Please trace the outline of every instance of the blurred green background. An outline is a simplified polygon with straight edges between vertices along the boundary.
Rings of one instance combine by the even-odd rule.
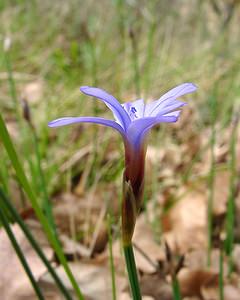
[[[170,144],[181,145],[186,139],[184,135],[190,140],[194,137],[198,146],[189,157],[183,173],[180,168],[181,176],[185,174],[184,180],[192,175],[192,165],[202,157],[211,144],[205,143],[204,149],[200,140],[210,139],[213,129],[221,135],[230,127],[240,99],[240,50],[239,1],[194,1],[174,0],[170,1],[120,0],[83,1],[77,0],[27,1],[0,0],[0,81],[1,93],[0,108],[27,172],[36,191],[41,193],[41,185],[38,181],[38,169],[35,154],[34,138],[28,124],[23,117],[23,111],[30,110],[31,118],[38,144],[41,163],[46,178],[48,193],[63,189],[71,189],[84,173],[86,178],[83,186],[88,188],[98,181],[118,181],[122,170],[122,162],[120,138],[110,130],[88,125],[84,125],[59,129],[48,129],[47,122],[53,119],[64,116],[97,115],[101,116],[110,115],[104,105],[82,95],[79,90],[80,85],[93,85],[103,88],[123,102],[134,100],[141,96],[146,100],[156,99],[167,90],[183,82],[194,82],[199,88],[197,93],[187,98],[189,105],[179,129],[163,126],[152,134],[156,148]],[[5,153],[1,148],[1,179],[6,191],[9,190],[13,175]]]

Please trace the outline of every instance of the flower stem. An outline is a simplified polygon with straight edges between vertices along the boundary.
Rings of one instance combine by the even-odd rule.
[[[173,296],[174,300],[180,300],[182,299],[181,296],[179,284],[178,280],[176,275],[174,275],[172,279],[172,286]]]
[[[125,258],[127,268],[128,276],[132,294],[133,300],[140,300],[142,299],[138,279],[135,261],[133,250],[132,243],[128,244],[123,246],[123,247]]]
[[[110,214],[108,214],[107,219],[108,236],[109,254],[109,259],[111,272],[112,288],[112,299],[115,300],[117,299],[116,294],[116,286],[115,273],[115,269],[113,257],[112,239],[111,227],[112,225],[112,218]]]

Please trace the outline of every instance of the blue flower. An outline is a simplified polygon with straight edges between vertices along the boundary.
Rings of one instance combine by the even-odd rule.
[[[125,169],[123,177],[122,221],[123,243],[128,245],[131,241],[137,216],[141,205],[144,186],[144,170],[146,149],[145,144],[146,136],[152,127],[160,123],[169,123],[177,121],[181,112],[180,108],[187,104],[177,99],[184,95],[196,91],[197,87],[191,83],[184,83],[172,89],[155,101],[145,104],[142,99],[132,102],[128,102],[121,105],[116,98],[99,88],[84,86],[79,89],[84,93],[89,96],[95,97],[104,102],[112,112],[115,120],[111,120],[98,117],[67,117],[56,119],[48,124],[49,127],[57,127],[77,123],[85,122],[98,124],[113,128],[119,132],[123,138],[125,149]]]
[[[196,90],[196,86],[191,83],[184,83],[174,88],[165,94],[159,99],[146,105],[142,99],[132,102],[128,102],[121,105],[116,98],[101,89],[93,87],[84,86],[80,88],[83,93],[90,96],[95,97],[104,102],[113,113],[115,120],[116,121],[98,117],[67,117],[56,119],[48,124],[49,127],[56,127],[83,122],[94,123],[103,125],[114,128],[122,135],[124,142],[136,150],[140,149],[145,137],[149,131],[154,125],[165,122],[175,122],[179,119],[180,111],[179,109],[187,103],[177,100],[178,98],[186,94],[194,92]]]

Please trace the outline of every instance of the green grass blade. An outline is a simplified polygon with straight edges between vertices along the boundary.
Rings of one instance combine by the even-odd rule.
[[[60,290],[67,300],[72,300],[71,296],[59,277],[50,263],[34,238],[32,234],[14,207],[11,202],[0,188],[0,197],[3,201],[0,201],[0,210],[1,208],[4,213],[4,210],[11,214],[13,218],[18,224],[24,233],[26,237],[40,258],[44,264],[47,268],[49,272],[52,276]]]
[[[227,204],[226,223],[226,238],[224,246],[225,246],[225,251],[228,257],[228,272],[229,276],[232,273],[233,269],[233,262],[232,253],[234,245],[234,235],[235,215],[235,211],[236,207],[235,200],[236,187],[237,169],[237,161],[236,148],[238,136],[238,121],[234,126],[232,131],[232,135],[230,143],[230,150],[229,148],[230,155],[229,170],[231,175],[230,179],[229,192]]]
[[[36,155],[37,163],[37,167],[39,176],[39,180],[41,189],[43,196],[43,210],[46,214],[48,221],[56,235],[57,234],[52,211],[52,206],[48,195],[46,182],[42,168],[41,161],[41,157],[38,144],[38,138],[35,130],[33,126],[30,125],[30,129],[32,132],[33,137],[34,141],[34,146]]]
[[[131,242],[130,244],[126,245],[123,246],[124,253],[127,270],[129,282],[131,290],[133,300],[142,300],[141,293],[138,279],[136,266],[133,249]]]
[[[11,229],[4,215],[4,213],[0,208],[0,220],[6,232],[19,259],[29,279],[36,294],[40,300],[44,300],[44,297],[32,273],[30,268],[18,243],[14,236],[14,234]]]
[[[211,138],[210,143],[211,159],[211,163],[209,172],[208,183],[209,192],[208,199],[207,215],[208,225],[208,238],[207,257],[207,266],[210,267],[211,263],[212,240],[213,226],[213,208],[214,192],[215,170],[215,156],[214,149],[216,142],[216,128],[215,128],[217,112],[216,91],[214,90],[212,95],[210,95],[209,103],[211,110],[210,109],[211,117]]]
[[[174,275],[172,279],[172,286],[173,296],[174,300],[181,300],[182,298],[181,296],[179,283],[176,275]]]
[[[112,216],[109,214],[108,213],[107,220],[108,236],[109,254],[109,258],[111,273],[112,291],[112,299],[115,300],[117,299],[116,294],[116,286],[115,273],[115,269],[113,257],[112,239],[112,234],[111,230],[112,222]]]
[[[223,257],[223,251],[220,246],[219,261],[219,298],[220,300],[224,300],[224,274]]]
[[[76,281],[68,265],[65,257],[61,247],[54,233],[41,209],[38,204],[37,198],[33,192],[19,160],[16,152],[2,117],[0,113],[0,136],[4,146],[8,154],[16,173],[18,179],[20,183],[28,197],[35,212],[43,228],[50,243],[55,251],[57,256],[65,271],[79,299],[84,299],[82,294]]]

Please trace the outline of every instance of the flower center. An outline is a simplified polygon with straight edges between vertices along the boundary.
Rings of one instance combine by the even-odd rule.
[[[131,107],[131,111],[132,113],[136,113],[137,111],[135,107]]]
[[[131,119],[133,119],[133,120],[138,118],[137,113],[136,115],[137,111],[136,109],[133,105],[130,109],[130,110],[129,114]]]

